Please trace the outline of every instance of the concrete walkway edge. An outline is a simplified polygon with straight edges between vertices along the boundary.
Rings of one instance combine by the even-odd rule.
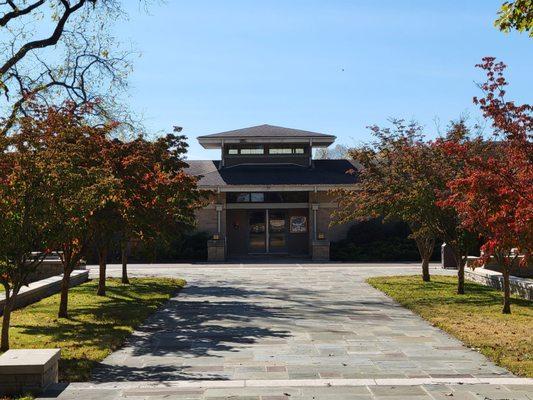
[[[452,385],[475,384],[502,385],[533,385],[533,378],[412,378],[408,379],[314,379],[270,380],[239,380],[217,381],[168,381],[164,382],[152,381],[142,381],[95,383],[90,382],[84,383],[73,383],[69,384],[69,388],[78,390],[89,389],[138,389],[149,388],[153,389],[174,388],[201,389],[199,388],[233,388],[256,387],[325,387],[340,386],[345,387],[350,386],[414,386],[439,384]]]

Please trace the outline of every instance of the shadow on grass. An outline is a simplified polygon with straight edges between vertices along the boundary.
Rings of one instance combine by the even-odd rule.
[[[89,378],[91,369],[100,356],[100,359],[119,347],[133,330],[180,288],[175,280],[159,280],[155,279],[141,280],[135,279],[131,286],[123,285],[111,279],[108,284],[107,297],[95,296],[96,283],[92,282],[72,288],[69,295],[69,318],[56,318],[60,296],[56,295],[43,300],[18,312],[11,325],[16,331],[16,347],[57,347],[62,349],[62,357],[60,361],[60,379],[76,380],[85,380]]]

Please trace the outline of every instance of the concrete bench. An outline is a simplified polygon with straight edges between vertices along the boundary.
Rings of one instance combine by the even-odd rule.
[[[21,394],[29,392],[34,393],[39,393],[46,389],[50,384],[58,382],[58,361],[60,357],[60,349],[18,349],[14,350],[9,350],[0,357],[0,396]]]

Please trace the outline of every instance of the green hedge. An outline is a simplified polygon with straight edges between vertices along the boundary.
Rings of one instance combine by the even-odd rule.
[[[193,232],[186,234],[177,236],[168,240],[167,242],[159,242],[154,245],[148,244],[133,250],[130,259],[134,262],[165,262],[188,261],[203,261],[207,260],[207,242],[210,236],[207,232]]]
[[[161,240],[155,243],[139,243],[132,247],[128,259],[132,263],[178,262],[183,261],[207,261],[207,242],[210,236],[207,232],[192,232],[173,236],[164,241]],[[115,240],[108,254],[108,263],[121,263],[120,244]],[[90,264],[97,264],[98,260],[96,252],[92,251],[89,255],[87,261]]]
[[[420,256],[415,241],[409,238],[411,232],[407,224],[400,221],[382,223],[381,219],[372,219],[355,223],[348,231],[346,239],[336,242],[331,243],[330,255],[332,260],[341,261],[357,261],[366,262],[389,261],[420,261]],[[436,248],[431,259],[435,261],[440,259],[440,243],[434,247]]]

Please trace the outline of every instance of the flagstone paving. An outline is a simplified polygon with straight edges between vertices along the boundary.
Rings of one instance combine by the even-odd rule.
[[[153,400],[171,399],[208,400],[442,400],[446,399],[465,400],[529,400],[533,399],[532,385],[507,385],[467,384],[463,385],[435,384],[404,386],[384,385],[364,386],[310,386],[238,387],[192,388],[158,387],[93,388],[78,384],[73,384],[66,390],[49,391],[40,400],[57,398],[62,399],[91,400],[95,399],[102,400],[136,399]]]
[[[107,357],[93,373],[94,381],[169,380],[246,380],[404,378],[459,378],[512,376],[508,371],[495,365],[477,352],[467,348],[459,342],[402,307],[364,281],[368,275],[407,272],[401,269],[389,270],[383,268],[305,267],[278,266],[267,268],[193,268],[179,274],[188,280],[187,287],[138,329],[123,348]]]
[[[380,399],[533,400],[533,380],[517,378],[402,307],[364,282],[368,276],[410,274],[420,273],[416,265],[283,264],[277,265],[183,265],[137,265],[130,269],[131,276],[179,276],[187,279],[188,286],[134,333],[123,348],[110,355],[94,371],[93,382],[55,385],[41,398],[118,400],[126,398],[151,400],[162,399],[227,400],[312,400]],[[109,276],[120,276],[120,266],[109,266]],[[431,273],[450,274],[454,272],[433,269]]]

